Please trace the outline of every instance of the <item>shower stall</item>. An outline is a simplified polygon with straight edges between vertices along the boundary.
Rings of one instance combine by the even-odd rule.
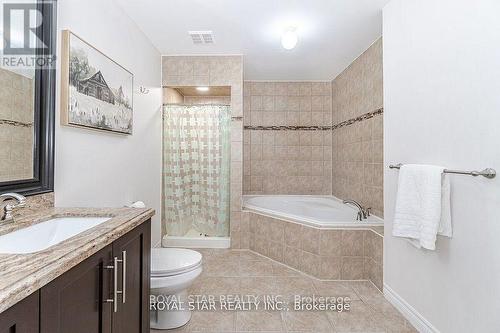
[[[194,105],[182,104],[165,104],[163,108],[163,185],[162,204],[163,246],[196,247],[229,247],[229,228],[230,196],[229,192],[230,176],[230,130],[231,118],[229,105],[215,104]]]

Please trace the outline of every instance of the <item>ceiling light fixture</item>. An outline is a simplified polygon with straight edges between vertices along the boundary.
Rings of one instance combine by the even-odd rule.
[[[197,87],[196,90],[202,92],[207,92],[209,91],[209,87]]]
[[[297,31],[296,33],[296,28],[292,27],[288,27],[282,35],[281,40],[281,44],[283,48],[287,50],[291,50],[295,48],[297,44],[298,40]]]

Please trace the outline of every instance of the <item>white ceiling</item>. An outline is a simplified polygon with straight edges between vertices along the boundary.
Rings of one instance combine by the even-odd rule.
[[[137,24],[163,55],[232,54],[244,54],[245,80],[331,80],[336,76],[377,39],[381,36],[382,26],[382,8],[390,0],[143,0],[115,0]],[[285,51],[280,44],[280,34],[289,26],[296,26],[300,41],[293,51]],[[187,32],[191,30],[213,30],[215,38],[215,45],[194,45]]]

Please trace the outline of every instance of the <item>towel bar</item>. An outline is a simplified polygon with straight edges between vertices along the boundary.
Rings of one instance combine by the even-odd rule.
[[[446,169],[443,171],[444,173],[457,174],[470,175],[475,177],[478,176],[482,176],[489,179],[492,179],[496,177],[496,170],[491,168],[487,168],[481,171],[466,171],[452,170]],[[393,165],[394,164],[389,165],[389,168],[394,169],[400,169],[402,165],[400,162],[399,164]]]

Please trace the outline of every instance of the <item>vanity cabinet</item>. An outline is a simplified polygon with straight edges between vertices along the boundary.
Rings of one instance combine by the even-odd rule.
[[[150,221],[147,221],[126,234],[41,289],[40,298],[40,333],[136,333],[140,332],[149,333],[149,295],[150,273]]]
[[[11,308],[0,314],[0,333],[149,333],[149,301],[151,240],[150,239],[150,220],[148,220],[80,263]]]
[[[40,333],[136,333],[140,332],[149,333],[149,296],[150,274],[150,221],[147,221],[126,234],[50,283],[41,289],[40,298]]]
[[[27,297],[12,307],[0,314],[0,333],[29,333],[38,332],[39,318],[39,293],[37,290],[36,292]]]
[[[113,288],[112,273],[104,267],[113,261],[112,245],[108,246],[88,258],[44,287],[40,291],[40,333],[88,333],[95,332],[110,333],[112,320],[112,304],[104,302],[109,298],[109,290]]]
[[[113,255],[120,258],[125,262],[119,267],[125,267],[126,273],[120,283],[122,290],[122,296],[117,304],[117,311],[113,313],[112,324],[112,333],[133,333],[142,332],[149,333],[150,316],[149,311],[150,285],[150,258],[151,252],[150,227],[148,222],[148,228],[140,227],[117,240],[112,245],[113,251]]]

